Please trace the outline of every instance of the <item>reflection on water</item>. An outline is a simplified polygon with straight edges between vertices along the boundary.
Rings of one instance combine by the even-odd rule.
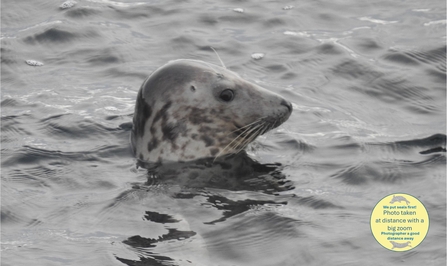
[[[216,160],[209,158],[186,162],[174,162],[162,164],[144,165],[144,163],[138,162],[139,165],[149,169],[148,174],[150,177],[147,185],[168,184],[191,188],[209,188],[226,189],[234,191],[246,190],[259,191],[270,194],[293,189],[290,184],[286,185],[287,181],[285,177],[280,170],[281,164],[260,164],[248,156],[245,152],[241,153]]]
[[[198,160],[194,162],[159,165],[148,170],[148,181],[144,184],[136,184],[129,190],[119,195],[115,201],[127,201],[130,197],[139,199],[161,194],[169,196],[174,205],[188,204],[189,210],[171,213],[169,209],[162,209],[162,213],[153,210],[154,206],[148,206],[142,219],[152,224],[162,224],[167,231],[155,237],[145,237],[135,234],[122,242],[131,247],[140,254],[139,261],[117,256],[118,260],[128,265],[137,265],[141,263],[151,265],[176,265],[177,255],[171,249],[172,241],[176,242],[174,249],[187,247],[199,239],[207,250],[213,250],[213,255],[227,260],[233,257],[235,253],[242,253],[237,256],[249,258],[245,253],[257,253],[259,248],[268,249],[275,247],[279,251],[279,247],[301,236],[300,227],[309,223],[297,218],[283,217],[277,210],[286,206],[291,198],[298,204],[315,209],[344,209],[324,199],[312,196],[304,197],[287,193],[295,189],[290,182],[281,171],[282,166],[278,164],[259,164],[244,153],[213,163],[211,159]],[[204,208],[219,212],[205,218],[210,220],[197,219],[197,212],[203,212]],[[204,263],[212,263],[208,255],[194,260]],[[170,249],[161,254],[159,249],[169,245]],[[205,228],[197,228],[194,223],[202,223]],[[251,257],[249,264],[261,262]],[[275,260],[282,256],[275,255]],[[223,229],[215,229],[216,225]],[[262,243],[268,239],[268,243]]]
[[[445,169],[446,129],[446,86],[445,1],[372,3],[353,1],[337,2],[303,1],[299,2],[251,1],[218,3],[203,1],[85,1],[68,3],[45,1],[2,1],[1,178],[2,265],[357,265],[361,262],[366,265],[444,265],[446,261],[446,173]],[[294,111],[286,123],[259,138],[244,153],[213,164],[207,160],[150,167],[137,164],[128,144],[136,95],[144,79],[153,71],[170,60],[182,58],[219,63],[211,47],[216,49],[227,67],[247,79],[281,95],[293,103]],[[384,196],[398,192],[413,195],[425,205],[430,217],[429,234],[418,247],[408,252],[391,252],[381,247],[372,237],[369,221],[372,208]]]

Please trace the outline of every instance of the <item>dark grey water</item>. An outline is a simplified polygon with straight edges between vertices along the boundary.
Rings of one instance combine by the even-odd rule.
[[[140,1],[84,0],[67,9],[58,8],[64,1],[2,1],[1,138],[1,223],[2,265],[446,265],[446,170],[445,166],[446,118],[446,5],[444,0],[424,1]],[[150,178],[144,169],[138,168],[129,148],[129,130],[136,94],[142,82],[153,70],[171,60],[180,58],[197,59],[219,64],[210,46],[215,47],[229,69],[287,98],[293,103],[294,112],[285,124],[258,139],[247,151],[252,158],[264,164],[264,171],[270,172],[230,186],[211,185],[190,187],[173,179],[167,181]],[[423,243],[409,252],[392,252],[381,247],[371,235],[369,220],[372,209],[382,197],[397,192],[412,194],[424,203],[431,219],[429,232]],[[279,187],[271,186],[270,180],[277,180]]]

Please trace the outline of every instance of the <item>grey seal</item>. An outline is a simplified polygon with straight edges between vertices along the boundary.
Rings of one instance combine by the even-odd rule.
[[[281,96],[243,79],[237,74],[223,67],[197,60],[180,59],[169,62],[152,73],[143,83],[137,95],[131,135],[131,143],[135,156],[142,162],[155,163],[163,162],[190,161],[202,158],[215,158],[237,153],[241,151],[258,136],[280,125],[288,119],[292,111],[292,105]]]

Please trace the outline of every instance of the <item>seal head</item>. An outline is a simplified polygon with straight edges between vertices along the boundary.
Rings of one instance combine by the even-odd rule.
[[[187,60],[183,59],[172,61],[153,72],[142,85],[137,96],[131,138],[133,150],[138,159],[143,162],[186,161],[209,157],[219,157],[224,155],[238,153],[258,136],[278,126],[288,119],[292,111],[292,105],[282,97],[259,86],[243,79],[233,72],[219,66],[196,60]]]

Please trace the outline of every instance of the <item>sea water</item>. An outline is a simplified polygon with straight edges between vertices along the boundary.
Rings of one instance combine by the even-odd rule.
[[[20,1],[4,0],[1,7],[1,255],[3,265],[446,265],[446,170],[445,166],[446,118],[446,5],[444,0],[426,1],[155,1],[80,0],[76,1]],[[221,64],[210,46],[216,49],[227,68],[243,77],[283,96],[293,103],[293,113],[286,123],[259,138],[247,150],[250,157],[264,165],[274,164],[274,172],[261,177],[274,179],[276,172],[288,186],[280,191],[247,187],[186,187],[175,182],[162,182],[138,167],[128,145],[135,99],[140,86],[149,74],[168,61],[181,58],[201,60],[215,64]],[[419,246],[407,252],[392,252],[382,247],[372,236],[370,225],[371,212],[379,200],[392,193],[407,193],[419,199],[427,209],[430,220],[429,233]]]

